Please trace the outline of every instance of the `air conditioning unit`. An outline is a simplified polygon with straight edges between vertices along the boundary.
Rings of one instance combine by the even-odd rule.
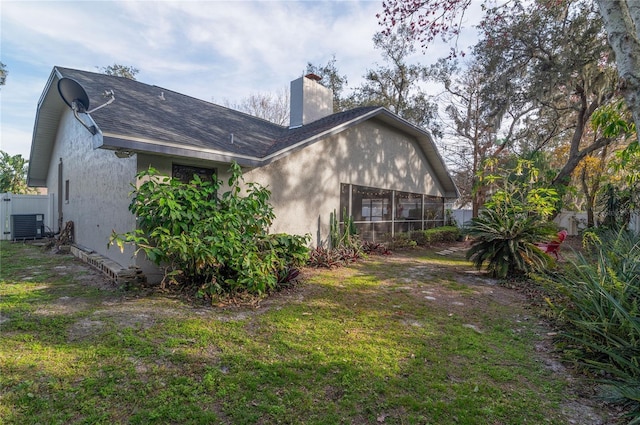
[[[11,224],[12,240],[39,239],[44,237],[44,214],[17,214],[15,215],[11,215]]]

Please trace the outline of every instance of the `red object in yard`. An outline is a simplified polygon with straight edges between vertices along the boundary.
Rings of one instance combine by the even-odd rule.
[[[560,252],[559,254],[560,247],[566,238],[568,233],[566,230],[561,230],[557,235],[557,239],[553,241],[543,244],[537,244],[537,246],[547,254],[553,254],[558,260],[560,257]]]

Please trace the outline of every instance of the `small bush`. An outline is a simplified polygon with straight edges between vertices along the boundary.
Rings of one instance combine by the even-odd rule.
[[[495,210],[483,210],[479,217],[473,218],[467,230],[467,234],[473,239],[471,248],[466,253],[466,258],[472,260],[476,268],[480,269],[486,264],[488,270],[492,276],[500,278],[513,277],[547,269],[553,264],[553,259],[536,246],[537,242],[551,239],[557,230],[553,223],[545,220],[536,215],[529,215],[521,213],[503,214]]]
[[[338,254],[335,250],[326,248],[319,246],[314,249],[310,251],[309,259],[307,264],[311,267],[316,268],[326,268],[330,269],[334,267],[338,267],[342,265],[342,263]]]
[[[396,233],[393,237],[389,237],[387,244],[388,248],[392,250],[397,250],[414,248],[419,244],[413,239],[409,233]]]
[[[391,255],[391,250],[385,245],[381,243],[368,241],[364,241],[362,245],[363,252],[368,255]]]
[[[353,244],[353,243],[349,246],[341,246],[334,249],[339,259],[345,264],[353,263],[363,258],[363,252],[360,244]]]
[[[492,276],[500,278],[517,277],[549,268],[554,264],[552,258],[538,248],[536,244],[551,240],[556,236],[557,230],[556,225],[549,219],[560,199],[558,192],[553,188],[544,187],[538,182],[539,170],[534,167],[532,161],[519,159],[515,168],[511,170],[502,170],[504,175],[485,176],[489,180],[500,185],[485,204],[484,209],[479,215],[471,220],[464,232],[472,238],[472,245],[466,255],[479,270],[485,263]]]
[[[416,241],[417,244],[421,246],[428,246],[435,243],[444,242],[454,242],[460,240],[462,234],[459,228],[455,226],[443,226],[420,231],[415,231],[410,234],[411,239]]]
[[[309,258],[308,237],[284,234],[274,234],[265,236],[259,243],[259,250],[262,252],[267,252],[272,254],[273,268],[279,285],[295,281],[299,274],[299,268],[305,265]]]
[[[358,238],[351,238],[348,246],[344,244],[334,248],[330,248],[318,247],[312,250],[311,250],[307,264],[309,267],[318,268],[330,268],[342,266],[353,263],[365,257],[365,253]]]

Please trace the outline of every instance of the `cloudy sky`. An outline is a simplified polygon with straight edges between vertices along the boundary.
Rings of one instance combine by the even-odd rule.
[[[133,66],[140,70],[137,80],[217,103],[237,102],[253,93],[276,92],[288,86],[290,81],[302,75],[308,62],[323,66],[335,55],[339,72],[348,77],[349,88],[357,86],[366,70],[381,62],[380,53],[373,48],[372,36],[380,29],[375,15],[381,11],[381,1],[130,1],[58,1],[0,0],[0,58],[9,72],[6,84],[0,90],[0,149],[12,155],[21,154],[28,159],[38,100],[54,65],[91,71],[116,63]],[[449,46],[435,45],[426,56],[419,52],[414,60],[426,64],[448,54]],[[471,40],[473,32],[470,28],[464,37]]]

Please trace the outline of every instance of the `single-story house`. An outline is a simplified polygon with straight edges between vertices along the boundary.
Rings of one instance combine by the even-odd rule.
[[[230,162],[235,161],[243,168],[245,182],[258,182],[269,188],[276,218],[271,231],[295,234],[310,234],[315,245],[327,244],[331,212],[346,210],[353,218],[363,238],[374,239],[396,232],[427,228],[444,224],[444,202],[458,197],[458,191],[429,133],[413,125],[382,107],[362,107],[333,114],[332,92],[310,75],[291,81],[291,126],[281,126],[250,115],[163,88],[124,78],[54,66],[38,104],[28,170],[28,186],[45,187],[55,198],[55,220],[59,231],[68,220],[74,223],[74,241],[81,250],[101,255],[124,267],[143,266],[145,261],[132,255],[133,249],[123,252],[107,245],[112,230],[122,233],[134,229],[137,221],[128,209],[137,173],[152,166],[162,173],[186,180],[194,174],[216,174],[226,182]],[[95,110],[75,115],[59,94],[58,80],[70,78],[84,88]],[[110,104],[96,108],[114,98]]]

